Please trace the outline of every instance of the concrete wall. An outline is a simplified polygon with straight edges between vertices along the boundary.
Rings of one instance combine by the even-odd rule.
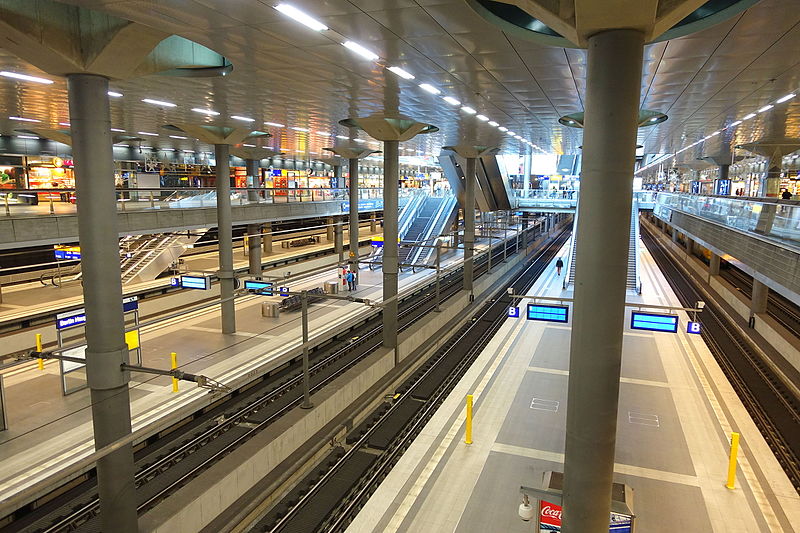
[[[78,241],[77,215],[46,215],[26,217],[9,217],[0,219],[0,249],[11,249],[29,246],[55,244]],[[193,229],[216,227],[216,208],[195,208],[118,212],[118,227],[120,235],[157,233]],[[232,206],[232,219],[234,225],[239,225],[347,214],[342,208],[342,201],[317,201],[290,203],[236,205]]]

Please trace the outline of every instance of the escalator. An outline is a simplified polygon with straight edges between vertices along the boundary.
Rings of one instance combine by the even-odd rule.
[[[195,243],[206,230],[202,230],[189,233],[167,233],[152,235],[127,236],[120,241],[122,283],[126,284],[134,281],[148,281],[156,278],[178,260],[188,247]]]

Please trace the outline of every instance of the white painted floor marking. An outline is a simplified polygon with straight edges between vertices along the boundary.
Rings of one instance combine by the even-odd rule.
[[[628,419],[629,423],[649,426],[656,427],[660,427],[660,423],[658,415],[654,414],[631,411],[628,411]]]
[[[540,398],[536,398],[534,397],[530,405],[531,409],[543,410],[548,411],[557,412],[559,408],[559,401],[551,400]]]

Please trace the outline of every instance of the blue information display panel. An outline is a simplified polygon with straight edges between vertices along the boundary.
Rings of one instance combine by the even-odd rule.
[[[251,280],[246,280],[244,283],[244,288],[249,291],[258,292],[263,295],[272,296],[273,294],[272,290],[273,284],[272,282],[268,282]]]
[[[655,331],[676,333],[678,329],[678,316],[670,314],[658,314],[633,311],[631,315],[631,328],[640,330]]]
[[[560,305],[528,304],[527,311],[527,320],[534,320],[552,322],[567,323],[569,318],[569,306]]]
[[[194,276],[182,275],[180,278],[180,283],[182,288],[197,289],[202,290],[206,290],[210,289],[210,277],[206,276]]]

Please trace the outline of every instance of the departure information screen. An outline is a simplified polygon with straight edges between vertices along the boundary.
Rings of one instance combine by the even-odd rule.
[[[552,322],[567,323],[569,318],[569,306],[560,305],[528,304],[527,311],[527,320],[534,320]]]
[[[633,311],[631,315],[631,328],[635,329],[651,331],[669,332],[676,333],[678,329],[678,316],[670,314],[658,314]]]
[[[268,296],[272,296],[272,292],[273,282],[267,282],[251,280],[246,280],[244,284],[245,289],[250,291],[259,292],[264,295]]]
[[[180,277],[180,284],[182,288],[196,289],[201,290],[206,290],[210,289],[210,277],[206,276],[192,276],[184,275]]]

